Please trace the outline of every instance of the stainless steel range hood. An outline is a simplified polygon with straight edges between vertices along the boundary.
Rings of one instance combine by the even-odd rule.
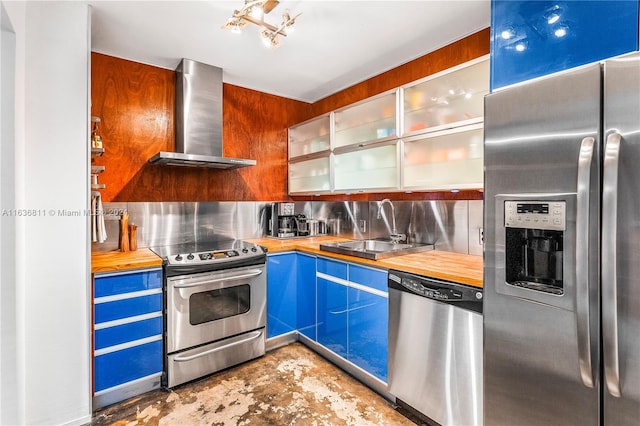
[[[256,160],[223,157],[222,126],[222,69],[183,58],[176,70],[176,106],[175,115],[176,129],[175,136],[176,152],[159,152],[148,161],[153,164],[224,169],[231,169],[255,165]]]

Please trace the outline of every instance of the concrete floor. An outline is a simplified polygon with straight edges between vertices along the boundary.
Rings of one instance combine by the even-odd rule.
[[[227,426],[250,425],[332,425],[376,426],[389,425],[416,425],[395,410],[392,404],[300,343],[295,343],[270,352],[260,358],[170,390],[154,391],[109,407],[95,413],[92,425],[214,425]]]

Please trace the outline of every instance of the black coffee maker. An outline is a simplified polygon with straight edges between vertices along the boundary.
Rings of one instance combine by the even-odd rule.
[[[279,238],[289,238],[298,236],[297,220],[299,215],[296,215],[294,211],[294,203],[273,203],[267,207],[266,215],[267,219],[267,224],[266,228],[268,236]]]

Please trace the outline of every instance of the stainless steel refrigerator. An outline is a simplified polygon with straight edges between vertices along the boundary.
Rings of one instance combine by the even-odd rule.
[[[527,82],[492,93],[485,98],[485,254],[484,289],[484,425],[640,425],[640,55],[632,54]]]

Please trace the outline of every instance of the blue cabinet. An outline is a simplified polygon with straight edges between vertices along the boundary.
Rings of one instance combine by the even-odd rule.
[[[288,253],[269,254],[267,261],[267,337],[271,338],[296,330],[314,340],[316,339],[316,257],[292,252]]]
[[[163,307],[162,284],[163,278],[161,269],[147,269],[143,270],[94,275],[94,408],[99,408],[159,387],[163,368]]]
[[[347,273],[347,263],[320,258],[317,261],[317,342],[346,359],[347,355],[347,292],[348,288]]]
[[[388,332],[387,272],[382,270],[322,257],[290,252],[269,254],[267,262],[267,312],[267,337],[272,338],[295,330],[383,381],[387,382]]]
[[[380,270],[349,264],[348,316],[348,355],[347,359],[385,382],[387,381],[388,335],[388,305],[387,272]]]
[[[312,340],[316,340],[316,257],[303,254],[297,254],[297,327],[299,332]]]
[[[583,1],[536,1],[492,0],[491,19],[491,86],[492,90],[536,77],[549,74],[637,50],[639,41],[639,0]]]
[[[269,254],[267,260],[267,337],[269,338],[293,331],[297,330],[297,253],[282,253],[280,254]]]
[[[387,381],[388,333],[388,313],[387,272],[354,264],[319,258],[317,264],[318,314],[317,341],[337,354],[385,382]]]

